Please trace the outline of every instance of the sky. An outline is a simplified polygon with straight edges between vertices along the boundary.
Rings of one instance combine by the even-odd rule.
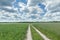
[[[43,22],[50,21],[60,21],[60,1],[58,0],[0,0],[0,22],[38,22],[45,21]]]

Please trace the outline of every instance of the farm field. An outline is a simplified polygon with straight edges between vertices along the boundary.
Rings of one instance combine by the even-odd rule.
[[[46,37],[52,40],[60,40],[60,23],[0,23],[0,40],[26,40],[26,38],[29,40],[27,37],[30,35],[27,35],[27,30],[29,32],[28,29],[29,26],[30,28],[32,38],[32,40],[44,40],[42,36],[41,38],[41,34],[40,36],[37,31],[31,26],[33,26],[41,32],[46,36],[48,36]],[[29,33],[29,34],[30,34],[30,33]]]
[[[43,40],[43,38],[35,31],[36,30],[31,27],[31,31],[32,37],[33,40]]]
[[[26,36],[28,25],[27,23],[0,23],[0,40],[23,40],[27,37]]]
[[[49,38],[52,40],[60,40],[60,23],[33,23],[33,26],[37,28],[39,30]]]

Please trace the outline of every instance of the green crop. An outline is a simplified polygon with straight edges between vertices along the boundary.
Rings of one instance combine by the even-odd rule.
[[[28,25],[24,23],[0,23],[0,40],[23,40],[27,37],[26,36]]]

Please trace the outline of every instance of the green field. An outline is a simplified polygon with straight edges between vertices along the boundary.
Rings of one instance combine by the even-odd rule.
[[[32,38],[34,40],[43,40],[43,38],[34,30],[36,29],[33,29],[32,24],[33,26],[35,27],[45,35],[50,39],[53,40],[60,40],[60,23],[0,23],[0,40],[25,40],[26,38],[27,31],[28,29],[28,25],[31,24],[30,26],[31,30]]]
[[[31,30],[32,38],[34,40],[43,40],[43,39],[31,26]]]
[[[24,40],[26,37],[27,30],[28,26],[27,23],[0,23],[0,40]]]
[[[34,26],[43,33],[49,38],[52,40],[60,40],[60,23],[33,23],[33,27]]]

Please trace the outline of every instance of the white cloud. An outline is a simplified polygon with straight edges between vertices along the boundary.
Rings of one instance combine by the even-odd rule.
[[[20,7],[20,12],[22,12],[21,15],[22,13],[21,17],[22,19],[27,21],[28,19],[31,20],[32,20],[32,19],[36,21],[36,19],[39,19],[40,18],[40,14],[44,13],[44,12],[38,5],[32,6],[27,6],[23,3],[20,2],[19,5],[21,8]],[[35,19],[32,17],[30,16],[35,16],[36,18]]]
[[[14,8],[14,6],[11,7],[11,6],[5,6],[1,9],[2,11],[0,11],[0,18],[1,20],[0,21],[4,20],[3,21],[18,21],[19,20],[19,21],[22,21],[23,20],[23,21],[32,21],[35,20],[35,21],[38,20],[40,18],[40,14],[43,13],[43,10],[41,8],[39,8],[39,6],[35,5],[34,6],[27,6],[27,5],[25,5],[24,3],[20,2],[18,3],[18,5],[20,8]],[[37,17],[34,20],[32,16]],[[36,3],[33,3],[36,4],[37,3],[36,1],[37,1],[37,0],[35,1]],[[16,13],[20,11],[20,13]],[[29,3],[28,5],[30,5]],[[19,9],[19,11],[17,11]],[[36,15],[35,12],[36,12]],[[33,1],[34,2],[34,0]],[[38,1],[40,1],[38,0]],[[14,3],[14,2],[13,2]],[[12,11],[13,11],[13,12]],[[29,20],[28,20],[29,19]],[[33,19],[33,20],[32,19]]]
[[[28,0],[27,6],[34,6],[38,4],[38,3],[42,3],[46,1],[44,0]]]
[[[42,21],[60,21],[60,17],[59,19],[60,15],[60,1],[58,0],[46,0],[46,8],[44,8],[48,10],[47,11],[45,15],[43,16]]]
[[[17,5],[20,7],[18,8],[14,8],[14,6],[10,6],[7,4],[9,6],[5,6],[1,7],[3,6],[0,7],[1,9],[0,14],[0,18],[1,20],[0,21],[12,21],[10,22],[15,21],[13,22],[18,21],[54,21],[52,20],[57,21],[55,20],[59,21],[60,19],[60,1],[58,0],[28,0],[28,1],[27,5],[21,2],[20,1]],[[43,9],[38,6],[39,3],[41,3],[45,5],[46,7],[45,8],[47,11],[45,15],[43,16],[40,14],[44,13]],[[14,0],[13,1],[11,0],[11,2],[15,3],[14,2]],[[16,2],[16,1],[15,0],[15,2]],[[53,1],[54,1],[54,2],[53,3]],[[9,2],[9,4],[10,4],[10,3]],[[1,5],[2,5],[2,4],[1,3]],[[11,3],[11,5],[12,5],[12,4]],[[18,9],[19,9],[19,10],[18,11]]]
[[[42,19],[48,21],[56,21],[60,20],[60,12],[51,13],[47,12],[49,13],[46,13]]]
[[[12,21],[14,22],[15,21],[21,21],[19,20],[20,18],[20,14],[7,12],[3,10],[4,11],[0,11],[0,19],[1,23],[3,21],[7,22],[5,21],[10,21],[8,22]]]

